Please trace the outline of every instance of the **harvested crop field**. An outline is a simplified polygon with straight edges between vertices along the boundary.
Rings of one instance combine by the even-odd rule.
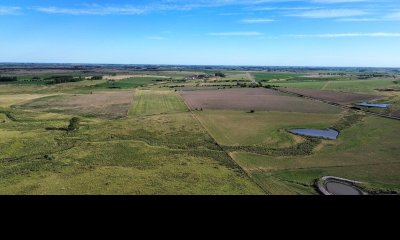
[[[96,116],[110,118],[116,118],[126,116],[133,99],[133,92],[129,91],[121,91],[119,92],[100,92],[91,94],[77,95],[61,95],[50,97],[41,98],[20,106],[24,108],[31,108],[45,111],[56,112],[64,112],[68,114],[75,114],[87,116]]]
[[[270,89],[256,88],[248,88],[244,89],[239,89],[214,90],[194,91],[181,91],[181,94],[188,106],[192,109],[216,109],[239,110],[248,111],[252,110],[259,111],[276,111],[295,112],[318,113],[337,113],[340,111],[338,108],[322,103],[283,94],[279,92]]]
[[[370,100],[377,99],[381,98],[381,96],[362,94],[333,91],[325,90],[300,89],[292,88],[284,88],[282,90],[297,94],[298,94],[309,97],[326,101],[341,104],[347,104],[360,101],[365,101]]]
[[[400,110],[398,110],[394,112],[393,111],[392,116],[400,118]]]

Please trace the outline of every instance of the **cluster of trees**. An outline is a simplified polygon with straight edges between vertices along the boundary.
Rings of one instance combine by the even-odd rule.
[[[17,77],[4,77],[0,76],[0,82],[12,82],[17,81]]]
[[[66,75],[64,76],[53,76],[45,79],[48,83],[49,84],[58,84],[62,83],[75,82],[81,81],[84,79],[81,76],[76,78],[77,77],[71,76]]]
[[[216,72],[215,75],[215,77],[222,77],[223,78],[227,76],[223,73],[221,72],[220,72]]]
[[[239,87],[246,88],[244,87],[249,87],[253,88],[262,87],[262,83],[260,82],[253,83],[255,82],[249,83],[243,83],[237,82],[237,86]]]
[[[389,75],[385,74],[376,73],[373,73],[369,74],[360,74],[358,75],[358,79],[366,79],[380,77],[390,77]]]
[[[91,80],[102,80],[103,78],[103,76],[93,76],[92,75]]]
[[[330,72],[326,73],[319,73],[320,77],[322,75],[329,75],[336,76],[334,75],[344,76],[347,74],[345,73],[340,73],[342,72],[337,73],[333,73]]]
[[[274,85],[266,84],[268,85],[264,86],[264,88],[268,88],[269,89],[273,88],[280,87],[279,85]]]

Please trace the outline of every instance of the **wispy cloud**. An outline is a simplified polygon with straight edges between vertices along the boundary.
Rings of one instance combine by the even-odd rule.
[[[384,19],[376,18],[340,18],[342,19],[338,19],[335,21],[342,22],[368,22],[381,21]]]
[[[394,20],[398,21],[396,20],[400,21],[400,10],[396,10],[398,11],[395,11],[389,14],[385,17],[387,20]]]
[[[164,40],[167,38],[160,36],[151,36],[149,37],[148,38],[148,39],[153,40]]]
[[[16,15],[20,13],[21,9],[20,7],[12,6],[0,6],[0,15]]]
[[[345,9],[320,9],[322,10],[317,10],[305,11],[289,14],[286,15],[289,16],[300,17],[309,18],[335,18],[352,17],[364,15],[368,14],[369,13],[363,10]]]
[[[369,0],[150,0],[145,3],[129,4],[124,5],[118,4],[113,5],[101,4],[84,4],[77,7],[66,7],[48,6],[36,7],[35,9],[38,11],[51,14],[87,15],[112,15],[116,14],[127,15],[134,15],[158,11],[185,10],[189,10],[203,8],[212,8],[228,6],[246,6],[248,10],[256,11],[281,10],[287,11],[308,10],[318,9],[318,6],[295,7],[267,7],[262,5],[268,3],[270,4],[286,2],[305,2],[317,4],[351,3],[371,1]]]
[[[400,32],[398,33],[380,32],[377,32],[373,33],[336,33],[316,34],[302,34],[292,35],[288,35],[289,37],[300,38],[346,38],[365,37],[396,37],[394,38],[400,37]]]
[[[145,7],[123,6],[115,7],[117,6],[103,6],[95,4],[97,5],[92,5],[81,8],[71,8],[49,7],[40,7],[34,8],[38,11],[51,14],[56,14],[79,15],[113,15],[117,14],[124,15],[137,15],[142,14],[148,12],[149,9]]]
[[[308,10],[312,10],[321,9],[321,7],[285,7],[274,7],[256,6],[252,6],[254,7],[250,7],[246,8],[246,10],[251,11],[293,11]]]
[[[210,33],[207,35],[214,36],[262,36],[263,34],[264,33],[256,32],[220,32],[216,33]]]
[[[250,24],[268,23],[274,22],[276,20],[272,19],[262,18],[259,18],[255,19],[243,19],[240,21],[241,23]]]
[[[348,3],[363,2],[367,2],[371,0],[311,0],[308,2],[321,3],[329,4],[340,3]]]

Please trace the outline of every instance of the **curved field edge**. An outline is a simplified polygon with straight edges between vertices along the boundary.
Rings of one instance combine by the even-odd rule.
[[[366,183],[369,190],[373,192],[386,191],[400,191],[400,179],[398,172],[400,169],[400,161],[397,156],[400,154],[397,141],[400,127],[398,121],[373,117],[367,117],[362,121],[343,131],[340,138],[336,141],[329,141],[323,140],[319,148],[318,146],[311,155],[281,157],[242,152],[234,152],[230,154],[246,171],[251,173],[255,179],[259,179],[261,185],[263,181],[269,182],[273,177],[274,181],[283,178],[281,185],[291,181],[292,186],[295,182],[297,185],[306,186],[310,191],[314,191],[314,180],[326,175],[331,175],[344,178],[355,179]],[[299,176],[301,176],[302,181],[295,179]],[[279,193],[278,189],[275,193]],[[295,191],[290,192],[295,194]]]
[[[195,112],[199,119],[208,131],[221,145],[228,146],[249,146],[253,145],[274,147],[279,148],[292,146],[303,141],[301,138],[287,132],[287,130],[300,127],[303,128],[326,128],[330,127],[341,118],[341,114],[328,114],[304,113],[282,112],[272,112],[258,111],[254,113],[247,113],[243,111],[215,110],[208,110]]]

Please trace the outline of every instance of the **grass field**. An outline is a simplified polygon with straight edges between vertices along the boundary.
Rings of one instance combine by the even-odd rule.
[[[368,117],[362,122],[342,132],[340,138],[336,141],[323,141],[322,145],[311,156],[282,157],[266,156],[241,152],[237,152],[232,154],[235,160],[242,166],[262,181],[266,181],[266,185],[271,180],[277,181],[275,175],[284,177],[286,181],[293,181],[308,185],[310,190],[313,190],[312,182],[319,177],[326,175],[332,175],[345,178],[356,179],[367,182],[371,188],[378,188],[400,191],[400,179],[398,172],[400,165],[398,142],[398,136],[400,133],[400,122],[393,120],[383,119],[375,117]],[[297,193],[294,189],[292,193]]]
[[[115,89],[130,89],[139,87],[143,87],[156,82],[154,81],[159,79],[160,78],[148,77],[138,77],[136,78],[131,78],[115,81],[108,81],[95,85],[94,88],[98,88]]]
[[[300,75],[293,73],[277,73],[259,72],[254,72],[252,73],[251,73],[254,77],[256,81],[261,81],[280,80],[286,80]]]
[[[121,70],[111,69],[102,73],[76,72],[74,76],[107,75],[115,81],[91,80],[50,85],[30,82],[7,84],[0,84],[0,194],[319,194],[315,187],[315,181],[323,176],[330,175],[365,182],[364,188],[373,193],[396,191],[400,193],[400,121],[392,120],[342,109],[331,105],[266,88],[237,87],[238,83],[250,83],[260,80],[264,86],[268,84],[305,89],[334,90],[334,97],[341,91],[382,96],[378,99],[367,98],[373,102],[389,102],[393,104],[389,110],[378,110],[386,114],[395,114],[400,111],[400,100],[398,91],[376,91],[397,85],[389,78],[355,80],[361,73],[355,70],[344,71],[344,75],[329,75],[331,70],[322,72],[301,69],[297,72],[274,72],[243,70],[239,71],[221,70],[226,74],[226,78],[192,79],[183,78],[201,74],[213,74],[219,70],[165,70],[157,71]],[[290,134],[288,130],[294,128],[314,128],[323,129],[332,127],[341,131],[338,140],[321,140]],[[72,117],[80,117],[80,129],[75,131],[66,131]],[[36,73],[19,70],[17,75],[19,80],[30,80]],[[69,75],[53,69],[41,76],[62,74]],[[329,96],[323,91],[320,95]]]
[[[0,124],[0,194],[7,194],[259,194],[263,192],[235,167],[225,153],[218,150],[208,136],[189,113],[183,113],[109,121],[84,119],[79,132],[70,133],[62,131],[46,131],[45,127],[62,127],[68,125],[68,119],[42,119],[41,113],[31,113],[13,110],[19,121]]]
[[[172,91],[142,90],[138,90],[135,92],[135,96],[133,104],[130,110],[129,115],[134,116],[148,115],[166,113],[187,111],[187,108],[181,98],[176,92]]]
[[[319,114],[299,113],[277,112],[257,112],[252,114],[239,111],[223,111],[210,111],[196,112],[199,118],[208,131],[221,145],[234,146],[265,145],[272,147],[286,147],[294,145],[302,139],[286,131],[292,128],[304,128],[308,127],[321,128],[328,128],[339,118],[339,114]]]

